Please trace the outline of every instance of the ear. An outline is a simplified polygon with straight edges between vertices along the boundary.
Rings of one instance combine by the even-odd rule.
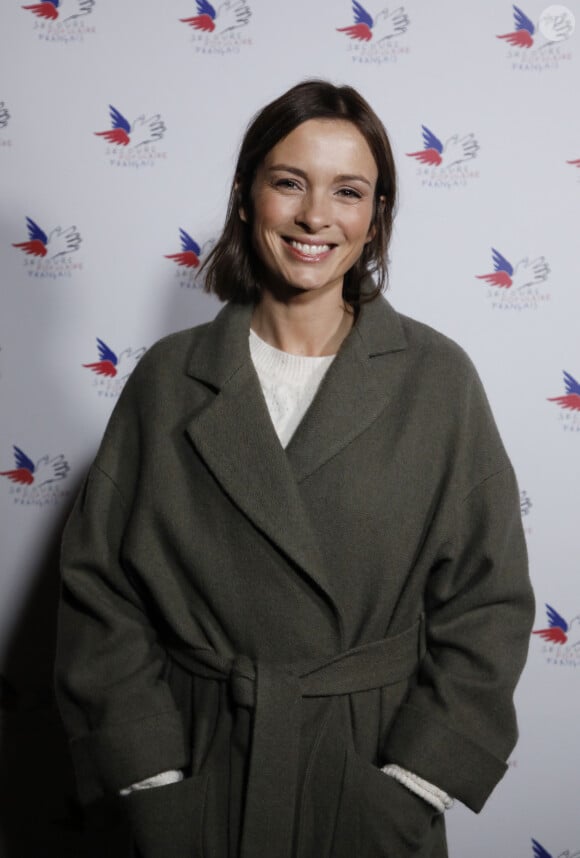
[[[244,223],[248,222],[247,214],[245,208],[240,204],[238,207],[238,214],[240,218]],[[234,183],[234,189],[236,193],[239,200],[241,200],[241,185],[239,180],[236,176]]]

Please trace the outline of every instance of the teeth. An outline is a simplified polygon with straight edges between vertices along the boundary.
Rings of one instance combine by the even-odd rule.
[[[326,244],[317,245],[305,244],[292,240],[289,243],[300,252],[306,255],[312,256],[316,256],[325,252],[327,252],[331,249],[330,245]]]

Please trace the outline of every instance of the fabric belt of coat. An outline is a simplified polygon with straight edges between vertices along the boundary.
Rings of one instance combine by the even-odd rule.
[[[321,697],[343,695],[375,689],[406,679],[415,670],[424,651],[421,619],[411,627],[400,634],[354,648],[334,656],[283,665],[273,664],[241,655],[231,658],[220,656],[213,650],[182,647],[169,648],[170,655],[189,672],[200,677],[229,682],[234,704],[254,710],[251,751],[242,834],[240,858],[291,858],[293,839],[294,814],[297,791],[300,726],[300,700],[304,697]]]

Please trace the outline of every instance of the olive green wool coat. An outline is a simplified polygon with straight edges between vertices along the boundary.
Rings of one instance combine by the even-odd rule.
[[[396,762],[478,811],[503,774],[518,732],[511,697],[526,656],[533,611],[516,482],[476,372],[460,347],[428,327],[398,315],[382,297],[363,308],[286,451],[275,434],[248,350],[250,306],[226,305],[213,322],[163,339],[145,355],[124,388],[66,529],[63,546],[63,578],[56,677],[59,704],[70,738],[81,797],[87,802],[164,770],[185,769],[182,783],[135,792],[122,801],[142,858],[391,858],[446,856],[443,816],[378,768]]]

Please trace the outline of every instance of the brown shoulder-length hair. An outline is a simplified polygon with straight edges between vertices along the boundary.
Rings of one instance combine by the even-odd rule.
[[[392,228],[396,198],[396,175],[391,145],[382,122],[364,98],[351,86],[336,86],[324,80],[312,79],[298,84],[259,111],[248,126],[241,145],[222,234],[203,265],[205,291],[216,294],[221,300],[242,303],[257,302],[262,288],[259,263],[252,242],[252,210],[251,189],[257,171],[270,149],[306,120],[323,118],[346,120],[356,126],[368,144],[378,168],[378,177],[375,191],[373,224],[375,228],[374,238],[366,244],[360,257],[344,278],[343,299],[353,306],[376,297],[387,283],[387,254]],[[361,283],[372,273],[375,282],[370,288],[367,284],[361,297]],[[245,210],[247,221],[241,220],[240,209]]]

